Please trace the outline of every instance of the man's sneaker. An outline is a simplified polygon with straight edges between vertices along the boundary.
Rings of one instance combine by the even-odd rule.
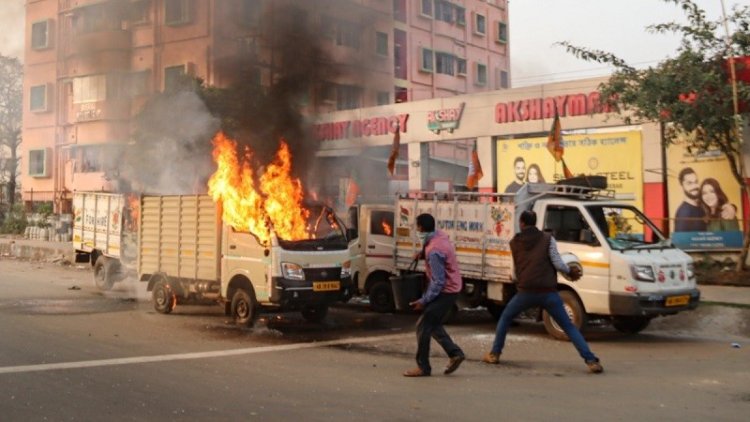
[[[500,353],[499,353],[487,352],[482,359],[483,362],[490,364],[497,364],[499,363]]]
[[[463,355],[459,355],[450,358],[449,362],[444,371],[444,374],[450,374],[457,370],[461,363],[465,360],[465,356]]]
[[[594,360],[585,362],[591,372],[594,373],[602,373],[603,371],[603,367],[598,359]]]

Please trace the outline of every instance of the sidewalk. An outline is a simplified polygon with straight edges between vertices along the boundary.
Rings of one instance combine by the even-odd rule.
[[[73,262],[76,257],[71,242],[59,242],[36,240],[29,240],[21,238],[0,237],[0,258],[12,256],[23,259],[40,260],[49,261],[62,258]],[[743,287],[708,285],[698,285],[701,292],[701,301],[724,304],[750,306],[750,287]]]

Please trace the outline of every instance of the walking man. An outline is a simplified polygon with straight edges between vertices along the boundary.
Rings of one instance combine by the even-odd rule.
[[[555,240],[550,234],[540,231],[536,226],[536,213],[526,210],[520,215],[519,224],[521,231],[515,235],[510,244],[516,275],[518,293],[512,298],[503,311],[497,325],[496,333],[492,348],[482,359],[484,363],[497,364],[503,349],[507,332],[513,319],[526,309],[533,307],[542,307],[564,331],[576,348],[592,373],[603,373],[603,368],[598,359],[591,351],[581,333],[572,323],[564,308],[562,300],[557,290],[557,279],[556,270],[568,275],[574,280],[581,278],[581,270],[577,267],[568,267],[560,257]]]
[[[429,214],[420,214],[416,219],[418,233],[424,247],[420,257],[425,259],[426,275],[429,280],[429,285],[421,298],[409,304],[416,310],[424,310],[417,323],[417,352],[416,357],[417,367],[402,373],[407,377],[431,376],[431,369],[429,358],[431,338],[435,339],[450,358],[443,374],[449,374],[455,371],[464,360],[465,356],[461,348],[455,344],[443,327],[443,322],[456,303],[458,295],[462,288],[462,280],[459,270],[455,249],[446,233],[435,229],[435,221],[433,216]]]

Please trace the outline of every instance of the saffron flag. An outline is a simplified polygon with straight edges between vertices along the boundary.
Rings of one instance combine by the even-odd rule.
[[[347,186],[345,202],[347,208],[352,206],[355,203],[360,192],[360,189],[358,184],[353,176],[349,178],[348,186]]]
[[[400,129],[399,125],[396,125],[395,131],[393,139],[392,148],[388,161],[387,166],[389,174],[393,176],[395,169],[395,162],[398,156],[399,151],[400,147]]]
[[[559,116],[556,109],[555,115],[551,129],[548,137],[547,148],[554,158],[557,163],[562,160],[564,149],[562,142],[561,128]]]
[[[477,150],[475,145],[471,154],[471,158],[469,162],[469,168],[466,185],[468,189],[472,190],[477,184],[479,180],[483,177],[483,173],[479,159]]]

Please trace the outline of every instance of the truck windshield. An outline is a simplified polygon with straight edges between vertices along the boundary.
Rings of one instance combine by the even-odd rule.
[[[650,220],[635,207],[615,205],[591,205],[586,207],[595,222],[605,237],[611,248],[616,250],[671,247],[669,241]]]
[[[348,245],[345,232],[345,228],[343,224],[331,208],[324,206],[310,206],[306,208],[310,211],[307,220],[307,225],[308,239],[294,241],[279,239],[280,246],[285,249],[296,250],[323,250],[346,249]]]

